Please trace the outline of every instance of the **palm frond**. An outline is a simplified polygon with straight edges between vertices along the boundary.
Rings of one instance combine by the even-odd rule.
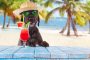
[[[48,11],[43,10],[38,12],[40,13],[39,14],[40,18],[45,19],[47,14],[48,14]]]
[[[63,17],[65,13],[66,9],[66,7],[61,7],[60,9],[59,7],[59,12],[60,16],[62,16]]]
[[[77,4],[75,4],[77,3],[72,1],[68,4],[71,6],[73,6],[73,8],[75,8]]]
[[[57,4],[61,4],[65,2],[58,0],[49,0],[49,1]]]
[[[52,2],[48,0],[48,2],[47,0],[44,4],[45,7],[52,7]]]
[[[73,15],[76,17],[75,20],[76,23],[81,26],[85,26],[87,22],[90,18],[88,14],[84,12],[80,11],[78,11]]]
[[[85,26],[87,22],[84,18],[85,17],[82,17],[78,16],[80,17],[76,16],[75,21],[79,26]]]
[[[52,14],[56,11],[60,9],[60,7],[58,7],[54,9],[47,14],[45,21],[47,23]]]

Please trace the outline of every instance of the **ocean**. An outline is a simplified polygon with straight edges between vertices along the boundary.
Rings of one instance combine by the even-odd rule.
[[[45,23],[45,20],[40,20],[40,24],[39,28],[42,28],[45,29],[43,28],[48,29],[56,29],[54,30],[58,29],[62,29],[65,25],[67,20],[67,18],[61,17],[55,17],[57,18],[53,18],[49,19],[48,23]],[[88,24],[82,27],[78,25],[76,25],[76,27],[78,30],[87,31],[89,28],[89,24],[87,23]],[[3,16],[1,14],[0,19],[0,25],[4,24],[3,23]],[[10,22],[10,26],[18,26],[12,22],[12,19]],[[7,23],[9,18],[8,17],[7,15],[6,20],[6,25]]]

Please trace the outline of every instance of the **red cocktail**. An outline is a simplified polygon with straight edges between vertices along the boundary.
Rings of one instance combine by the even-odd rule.
[[[20,40],[23,41],[24,45],[25,46],[28,39],[29,38],[30,38],[28,29],[22,29],[20,35]]]

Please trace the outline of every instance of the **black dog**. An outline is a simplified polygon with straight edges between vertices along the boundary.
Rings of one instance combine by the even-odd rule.
[[[26,43],[27,47],[28,46],[36,47],[36,45],[44,47],[49,47],[49,45],[45,40],[44,42],[37,27],[35,26],[31,27],[30,25],[29,27],[29,33],[30,37]],[[21,47],[23,44],[23,43],[20,39],[19,44]]]
[[[29,27],[29,33],[31,38],[28,40],[29,44],[29,46],[31,46],[35,47],[36,45],[46,47],[50,46],[49,45],[46,41],[43,41],[38,29],[35,25],[34,27]]]
[[[24,21],[26,25],[29,21],[30,22],[29,27],[29,33],[30,37],[26,43],[27,46],[31,46],[35,47],[36,45],[46,47],[50,46],[49,45],[45,40],[44,42],[37,27],[36,26],[37,22],[39,27],[40,19],[39,18],[38,11],[36,10],[28,10],[30,11],[25,11],[20,14],[22,15],[23,14],[27,15],[25,14],[28,13],[28,16],[25,16],[24,20],[25,19]],[[23,43],[20,39],[19,44],[19,45],[23,45]],[[33,15],[33,13],[34,13],[34,14]]]

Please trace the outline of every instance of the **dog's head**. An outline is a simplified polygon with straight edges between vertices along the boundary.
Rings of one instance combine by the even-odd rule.
[[[34,23],[38,23],[38,27],[40,22],[38,11],[39,10],[27,10],[29,11],[25,11],[21,13],[20,12],[21,16],[24,15],[24,21],[26,25],[29,21],[32,25]],[[23,17],[22,18],[23,20]]]

